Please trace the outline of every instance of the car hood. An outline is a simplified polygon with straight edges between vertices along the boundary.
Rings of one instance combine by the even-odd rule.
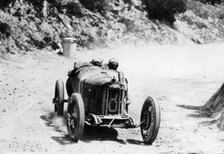
[[[80,71],[78,75],[79,80],[82,82],[83,82],[94,85],[105,85],[105,84],[113,82],[114,83],[118,81],[119,81],[119,72],[115,71],[116,70],[112,70],[104,69],[99,67],[93,66],[89,66],[81,70]]]

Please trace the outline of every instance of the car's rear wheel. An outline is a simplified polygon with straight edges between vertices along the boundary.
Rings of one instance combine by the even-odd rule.
[[[67,128],[69,136],[73,141],[77,142],[82,136],[84,128],[85,113],[84,108],[84,104],[81,95],[77,93],[73,93],[69,99],[68,104],[69,102],[68,108],[67,119],[66,117],[67,123]]]
[[[140,120],[142,123],[140,127],[142,136],[143,139],[145,144],[152,144],[156,138],[159,130],[160,124],[160,117],[161,119],[160,111],[160,107],[158,103],[154,102],[152,98],[150,97],[148,97],[145,101],[142,108]]]
[[[63,116],[64,104],[64,84],[62,80],[58,80],[56,81],[55,90],[54,105],[54,109],[56,114],[58,115],[56,116]]]

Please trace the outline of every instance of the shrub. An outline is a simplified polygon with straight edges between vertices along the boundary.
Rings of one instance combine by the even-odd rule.
[[[148,17],[152,19],[157,19],[161,21],[164,20],[169,22],[172,23],[176,20],[175,19],[174,15],[177,13],[181,13],[186,11],[187,9],[187,8],[186,4],[184,0],[142,0],[145,5],[145,7],[148,13]]]
[[[218,18],[221,20],[224,20],[224,13],[220,14]]]
[[[1,36],[0,34],[0,39],[8,38],[11,34],[11,29],[9,25],[5,23],[0,22],[0,32]]]
[[[86,8],[90,10],[96,12],[100,12],[103,16],[105,12],[110,10],[110,4],[111,0],[81,0],[80,3]]]
[[[14,0],[0,0],[0,8],[2,9],[6,7],[9,7],[7,6],[11,3],[14,3],[16,1]]]
[[[81,16],[83,15],[82,10],[81,4],[78,2],[68,2],[62,6],[65,8],[66,8],[67,12],[68,13],[72,15]]]
[[[43,7],[43,1],[45,0],[24,0],[27,1],[29,3],[30,3],[34,6],[36,7],[34,8],[41,10]]]
[[[33,8],[35,11],[36,16],[38,17],[42,17],[43,16],[42,12],[43,8],[43,1],[45,0],[25,0],[28,4],[32,4]]]

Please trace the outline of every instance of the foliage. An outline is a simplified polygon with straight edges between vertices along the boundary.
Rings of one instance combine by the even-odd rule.
[[[80,3],[85,7],[91,11],[95,12],[99,12],[103,15],[105,15],[105,12],[110,10],[110,6],[111,0],[81,0]]]
[[[164,20],[169,22],[172,23],[176,20],[175,19],[174,15],[177,13],[181,13],[185,12],[187,8],[186,4],[184,0],[142,0],[145,5],[146,9],[148,13],[148,17],[152,19],[157,19],[161,21],[163,21]]]
[[[9,25],[5,23],[1,22],[0,23],[0,39],[4,39],[9,37],[11,34],[11,30]]]
[[[0,0],[0,8],[2,9],[9,6],[10,3],[14,3],[16,1],[14,0]]]
[[[78,2],[68,2],[63,5],[61,6],[66,9],[66,13],[76,16],[83,16],[82,9],[82,7],[80,3]]]
[[[30,3],[34,6],[36,7],[33,7],[39,11],[41,11],[43,7],[43,1],[45,0],[24,0],[27,1],[29,3]]]
[[[195,42],[207,43],[219,40],[224,37],[224,16],[223,12],[224,8],[210,5],[206,5],[195,0],[112,0],[100,0],[10,0],[6,1],[0,0],[0,6],[7,6],[0,11],[0,36],[1,52],[8,53],[12,53],[25,52],[40,49],[55,50],[61,48],[61,39],[65,37],[74,37],[77,41],[78,49],[83,48],[97,48],[106,47],[122,43],[131,43],[140,44],[144,43],[161,44],[177,44],[189,42],[192,43],[192,40],[196,40]],[[130,7],[134,1],[146,10],[134,7]],[[164,20],[169,21],[170,23],[174,22],[173,29],[167,26],[167,22],[163,23]],[[182,13],[186,8],[185,2],[189,11]],[[160,19],[158,20],[149,20],[151,19]],[[140,1],[144,2],[144,6]]]

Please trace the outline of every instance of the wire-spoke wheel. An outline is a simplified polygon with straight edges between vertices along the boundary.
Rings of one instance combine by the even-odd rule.
[[[69,99],[68,104],[69,102],[68,108],[67,119],[66,117],[67,123],[67,128],[69,136],[73,141],[77,142],[82,136],[84,128],[84,124],[85,116],[84,118],[85,113],[84,110],[84,106],[83,101],[81,95],[77,93],[73,93]]]
[[[160,124],[160,116],[161,118],[160,112],[160,108],[158,103],[155,103],[151,97],[148,97],[145,101],[142,108],[140,120],[142,123],[140,127],[142,136],[143,139],[145,144],[152,144],[156,138],[159,130]]]

